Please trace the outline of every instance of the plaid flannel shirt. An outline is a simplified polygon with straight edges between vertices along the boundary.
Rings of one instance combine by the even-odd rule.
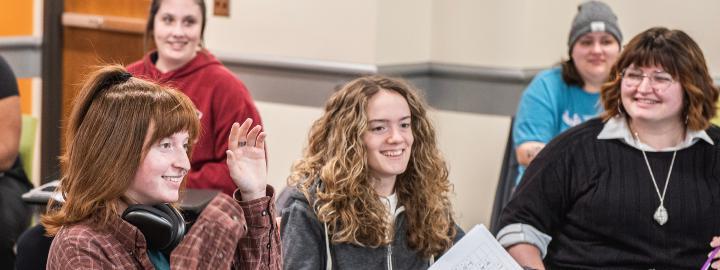
[[[209,203],[182,241],[172,252],[170,256],[171,269],[282,269],[279,232],[274,219],[275,208],[273,203],[274,189],[268,185],[266,197],[250,201],[241,201],[239,191],[234,192],[235,199],[221,193]],[[47,269],[155,269],[148,256],[145,238],[137,228],[118,217],[111,219],[108,230],[102,231],[95,230],[86,222],[62,228],[53,240],[48,258]]]

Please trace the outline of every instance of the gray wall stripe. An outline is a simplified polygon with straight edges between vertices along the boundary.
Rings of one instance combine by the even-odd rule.
[[[2,37],[0,40],[0,53],[7,61],[13,69],[14,72],[17,77],[39,77],[41,73],[41,51],[42,39],[39,37]]]
[[[261,101],[299,105],[321,107],[332,92],[342,84],[358,76],[366,74],[382,74],[403,77],[418,87],[424,94],[430,105],[438,109],[485,114],[509,116],[514,114],[520,96],[526,85],[540,69],[498,68],[473,66],[443,63],[420,63],[381,65],[363,64],[256,55],[219,52],[215,55],[245,82],[254,98]],[[40,76],[41,64],[41,39],[36,37],[10,37],[0,39],[0,52],[8,61],[19,77],[33,77]],[[720,78],[716,78],[716,83],[720,84]]]

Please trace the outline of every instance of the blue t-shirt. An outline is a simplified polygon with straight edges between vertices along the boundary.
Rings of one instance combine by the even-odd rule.
[[[515,148],[523,143],[531,141],[540,142],[546,144],[556,136],[567,129],[597,116],[602,110],[599,101],[600,93],[589,93],[576,85],[567,85],[562,78],[562,71],[560,67],[556,67],[537,74],[525,90],[520,100],[513,127],[513,141]],[[518,183],[522,176],[525,168],[519,165]]]

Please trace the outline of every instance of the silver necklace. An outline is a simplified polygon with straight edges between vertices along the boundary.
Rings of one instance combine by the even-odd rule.
[[[652,170],[645,152],[644,150],[640,149],[643,155],[646,164],[650,174],[655,189],[660,201],[660,205],[656,210],[653,217],[658,224],[662,226],[668,221],[668,213],[664,205],[664,200],[672,171],[674,163],[676,156],[677,150],[674,151],[669,170],[666,179],[664,188],[661,194]],[[635,133],[635,137],[638,142],[640,142],[639,136]]]

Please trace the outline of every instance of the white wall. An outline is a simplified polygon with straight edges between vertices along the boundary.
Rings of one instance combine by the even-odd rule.
[[[549,66],[567,57],[567,37],[572,19],[581,0],[394,0],[390,1],[376,0],[359,1],[343,0],[232,0],[230,18],[209,16],[206,38],[208,49],[228,52],[368,64],[400,64],[432,61],[436,62],[498,68],[540,68]],[[720,35],[713,34],[720,23],[720,0],[700,0],[691,2],[668,0],[606,0],[618,16],[620,25],[627,40],[648,27],[660,25],[684,30],[696,40],[704,51],[713,74],[720,76],[720,39]],[[213,7],[208,5],[210,15]]]
[[[209,50],[228,52],[275,56],[308,59],[370,64],[374,63],[376,52],[376,37],[375,28],[377,8],[377,1],[325,0],[291,0],[231,0],[229,18],[212,16],[212,0],[206,0],[208,7],[208,19],[205,39]]]
[[[638,1],[631,1],[613,0],[607,2],[616,10],[627,41],[635,35],[650,27],[657,26],[664,26],[669,28],[682,30],[692,37],[699,45],[704,52],[710,71],[716,78],[720,77],[720,35],[717,35],[718,26],[720,26],[720,1],[712,0],[684,1],[661,0],[653,1],[648,0]]]
[[[431,45],[431,37],[432,0],[397,0],[385,1],[379,0],[377,12],[376,36],[377,35],[375,64],[421,63],[430,61]]]
[[[475,224],[484,224],[489,227],[496,189],[502,164],[502,160],[511,119],[504,117],[444,111],[432,111],[431,115],[438,131],[438,141],[439,147],[449,166],[449,178],[454,188],[454,195],[451,200],[456,214],[458,224],[467,231]]]
[[[256,102],[256,105],[262,117],[264,125],[263,128],[267,135],[268,174],[268,182],[276,188],[277,192],[280,192],[282,188],[286,186],[287,178],[290,174],[292,164],[297,160],[301,158],[304,148],[307,144],[307,135],[313,122],[321,116],[322,112],[322,108],[309,107],[267,102]]]
[[[567,57],[567,40],[570,26],[580,0],[517,0],[503,1],[445,0],[434,0],[433,7],[432,61],[489,67],[526,68],[546,67]],[[720,22],[720,1],[712,0],[704,0],[691,2],[666,0],[657,1],[645,0],[626,1],[620,0],[606,0],[617,15],[626,43],[635,35],[648,28],[655,26],[663,26],[680,29],[688,33],[703,49],[712,73],[720,77],[720,47],[720,35],[714,34]]]
[[[433,12],[432,61],[444,63],[471,65],[487,67],[519,68],[543,66],[547,66],[551,59],[559,59],[557,46],[551,46],[560,34],[559,30],[552,27],[538,27],[546,35],[541,39],[536,39],[537,34],[531,31],[532,27],[527,24],[539,26],[547,23],[535,19],[542,14],[533,15],[540,6],[535,4],[535,0],[489,1],[460,0],[434,0]],[[551,53],[545,52],[539,55],[535,53],[537,47],[544,48],[552,48]],[[555,1],[538,1],[551,4]],[[537,13],[547,14],[541,10]]]

